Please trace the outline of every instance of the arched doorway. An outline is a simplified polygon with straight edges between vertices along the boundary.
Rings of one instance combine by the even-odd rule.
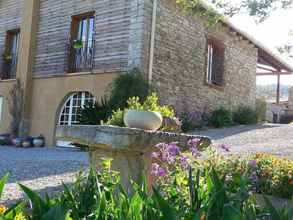
[[[84,106],[90,103],[94,103],[95,102],[95,98],[90,92],[84,91],[79,91],[81,92],[76,92],[70,93],[61,104],[61,108],[59,108],[59,110],[57,114],[57,128],[58,130],[58,126],[69,126],[79,124],[78,118],[79,116],[79,110]],[[59,147],[73,147],[70,142],[65,141],[61,141],[57,139],[55,144]]]

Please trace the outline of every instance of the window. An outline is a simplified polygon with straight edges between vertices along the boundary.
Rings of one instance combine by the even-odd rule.
[[[16,73],[18,57],[19,39],[20,34],[20,30],[18,29],[15,30],[7,31],[6,38],[5,49],[4,53],[2,57],[3,59],[3,63],[2,70],[1,79],[12,79],[16,77]]]
[[[94,50],[94,13],[92,12],[81,15],[75,16],[72,17],[71,34],[71,44],[70,48],[69,67],[69,72],[77,72],[88,71],[93,68]]]
[[[2,115],[3,109],[2,111],[3,107],[3,98],[4,97],[0,96],[0,124],[2,120]]]
[[[219,85],[219,86],[223,85],[224,66],[225,50],[224,45],[217,41],[213,40],[208,40],[207,49],[207,72],[206,77],[207,83],[212,84]]]
[[[79,109],[84,106],[90,103],[94,103],[95,101],[95,99],[93,95],[92,95],[88,92],[78,92],[73,94],[68,98],[63,107],[59,118],[59,125],[71,125],[78,124]]]

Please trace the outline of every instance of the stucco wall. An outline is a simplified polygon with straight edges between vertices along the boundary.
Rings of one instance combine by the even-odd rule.
[[[0,61],[0,68],[2,68],[2,55],[4,52],[5,46],[6,32],[9,30],[13,30],[19,28],[20,28],[20,26],[22,15],[23,0],[1,0],[0,3],[0,56],[1,54]]]
[[[1,82],[0,87],[0,96],[4,97],[3,98],[2,113],[2,117],[0,121],[0,134],[9,132],[11,119],[11,116],[9,112],[9,108],[10,104],[9,99],[10,101],[10,97],[9,93],[13,86],[15,82],[15,80],[8,80],[4,82]]]
[[[220,106],[224,106],[228,108],[232,108],[241,104],[254,107],[255,101],[255,79],[257,54],[257,50],[251,45],[230,33],[227,28],[223,28],[220,24],[208,30],[202,24],[199,19],[192,18],[182,15],[182,13],[174,3],[174,1],[164,0],[159,0],[158,13],[156,26],[155,49],[154,58],[153,83],[158,90],[163,101],[174,106],[178,112],[184,111],[201,110],[205,109],[212,110]],[[225,44],[224,81],[224,86],[219,89],[211,87],[205,83],[206,71],[206,45],[207,35],[220,40]]]
[[[85,0],[60,0],[56,2],[55,0],[40,0],[40,15],[39,26],[37,36],[37,50],[34,69],[34,75],[63,74],[67,72],[68,66],[69,44],[71,24],[72,16],[93,11],[95,12],[95,51],[94,68],[103,72],[124,71],[131,67],[136,66],[139,59],[140,52],[140,31],[142,31],[143,17],[143,7],[142,0],[107,0],[103,1]]]
[[[46,138],[46,142],[48,146],[52,146],[53,144],[55,133],[55,127],[57,123],[58,114],[61,107],[64,103],[65,99],[73,92],[82,91],[87,91],[91,93],[97,97],[102,97],[106,88],[115,76],[117,74],[86,74],[82,75],[74,75],[61,77],[43,78],[34,78],[33,83],[33,88],[31,120],[31,127],[30,134],[35,136],[36,135],[43,134]]]

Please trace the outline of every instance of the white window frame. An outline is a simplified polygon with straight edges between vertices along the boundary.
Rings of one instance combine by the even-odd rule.
[[[73,112],[73,109],[80,108],[84,106],[86,101],[91,102],[95,102],[95,98],[91,93],[87,92],[76,92],[72,94],[71,94],[68,98],[64,103],[61,109],[58,122],[58,125],[66,125],[70,126],[75,124],[79,122],[77,121],[76,120],[76,119],[78,115],[76,112]],[[74,100],[76,104],[79,99],[80,96],[80,105],[74,104]],[[69,108],[69,112],[67,113],[65,112],[65,108]],[[68,120],[65,120],[65,116],[68,116]],[[75,116],[75,120],[73,122],[73,116]],[[61,120],[62,118],[63,115],[64,120]],[[76,101],[75,99],[76,96]]]
[[[213,55],[214,51],[213,44],[209,43],[208,44],[207,59],[207,76],[206,74],[207,78],[207,83],[213,84],[211,83],[213,83],[212,79],[213,69]]]
[[[2,116],[3,112],[4,100],[3,96],[0,96],[0,124],[2,121]]]

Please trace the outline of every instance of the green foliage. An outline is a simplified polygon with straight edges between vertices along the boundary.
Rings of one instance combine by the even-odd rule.
[[[4,139],[0,139],[0,145],[8,145],[9,143],[9,141]]]
[[[157,94],[153,92],[151,95],[147,96],[146,100],[143,102],[141,101],[139,97],[134,97],[130,98],[127,102],[127,105],[128,109],[132,109],[144,111],[153,111],[161,113],[161,114],[163,117],[167,117],[171,118],[176,116],[175,115],[174,111],[171,107],[164,105],[163,106],[159,105],[159,98]]]
[[[113,111],[112,115],[108,120],[106,123],[108,125],[112,125],[122,127],[126,126],[124,124],[124,118],[123,120],[124,115],[124,111],[120,109],[119,109],[115,111]]]
[[[293,161],[283,158],[279,158],[275,156],[268,154],[259,153],[255,155],[248,158],[231,157],[227,157],[217,156],[210,158],[209,163],[203,164],[208,167],[212,165],[219,175],[223,177],[227,177],[226,182],[232,189],[237,182],[231,181],[230,176],[247,176],[248,180],[248,184],[258,193],[291,199],[293,196]]]
[[[188,132],[193,131],[196,129],[202,129],[208,126],[209,122],[209,118],[208,114],[196,111],[192,111],[194,112],[186,112],[182,113],[180,117],[182,124],[182,126],[181,127],[183,132]]]
[[[228,110],[223,107],[221,107],[219,108],[213,112],[210,121],[211,123],[214,127],[219,128],[230,126],[232,125],[232,113]]]
[[[238,124],[256,124],[258,121],[258,116],[256,111],[249,107],[244,106],[240,106],[237,110],[233,112],[233,121]]]
[[[132,97],[128,99],[127,104],[127,108],[123,110],[119,109],[118,110],[113,112],[112,116],[109,119],[106,124],[110,125],[114,125],[122,127],[124,126],[123,116],[127,109],[132,109],[144,111],[153,111],[160,112],[163,117],[168,117],[172,118],[176,116],[175,115],[174,111],[171,107],[163,105],[163,106],[159,105],[159,99],[156,93],[152,93],[151,95],[147,96],[144,102],[142,103],[139,97]]]
[[[257,117],[258,121],[262,122],[266,120],[266,116],[267,106],[266,100],[261,99],[257,99],[256,102],[256,109]]]
[[[111,114],[112,110],[112,109],[105,97],[103,98],[102,98],[100,102],[92,103],[90,103],[80,109],[79,119],[77,120],[81,123],[79,124],[88,125],[99,125],[106,121]]]
[[[113,82],[111,87],[109,103],[111,107],[115,110],[119,109],[125,109],[127,106],[127,100],[131,97],[139,97],[141,101],[144,101],[148,95],[151,90],[151,88],[148,82],[143,77],[140,71],[136,68],[126,74],[122,74],[117,77]]]

